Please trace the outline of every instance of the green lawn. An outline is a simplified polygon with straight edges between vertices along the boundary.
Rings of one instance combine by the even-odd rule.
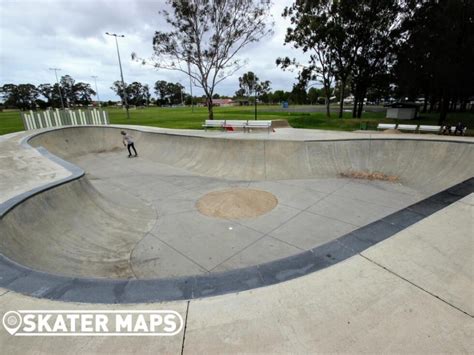
[[[361,124],[367,124],[368,129],[375,129],[379,122],[389,123],[394,121],[384,118],[385,112],[365,112],[362,119],[353,119],[350,112],[345,112],[343,119],[338,119],[335,112],[331,118],[327,118],[323,112],[284,112],[276,106],[260,106],[258,110],[258,118],[267,120],[286,119],[294,128],[306,128],[350,131],[360,129]],[[168,128],[191,129],[201,129],[201,125],[207,117],[207,109],[203,107],[194,107],[194,112],[189,108],[178,107],[174,108],[167,108],[152,107],[144,109],[136,109],[130,110],[131,119],[127,120],[124,110],[117,108],[107,108],[111,122],[115,124],[135,124]],[[13,110],[6,110],[0,113],[0,135],[23,130],[23,127],[19,111]],[[215,119],[254,119],[254,107],[215,107]],[[470,136],[474,134],[474,113],[449,113],[448,118],[448,123],[454,124],[462,120],[468,127]],[[437,124],[438,114],[423,114],[421,119],[412,122],[419,124]]]

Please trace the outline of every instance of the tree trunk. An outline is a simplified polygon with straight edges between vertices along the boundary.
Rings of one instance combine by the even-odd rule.
[[[340,96],[340,100],[339,115],[338,117],[341,118],[343,117],[344,99],[345,87],[345,80],[341,80]]]
[[[355,94],[354,99],[352,113],[352,118],[356,118],[357,117],[357,113],[358,99],[356,95]]]
[[[428,96],[426,93],[424,96],[424,103],[422,111],[422,113],[426,113],[427,112],[428,100]]]
[[[326,115],[329,119],[330,115],[330,98],[326,96]]]
[[[364,102],[364,101],[362,98],[359,102],[357,113],[357,118],[361,118]]]
[[[208,100],[208,116],[209,120],[213,120],[214,119],[213,114],[213,106],[212,97],[209,97]]]
[[[449,100],[447,97],[443,96],[440,109],[440,115],[438,123],[439,126],[443,125],[446,120],[447,115],[449,107]]]

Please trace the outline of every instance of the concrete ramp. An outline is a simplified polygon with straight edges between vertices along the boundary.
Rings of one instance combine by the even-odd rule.
[[[148,232],[155,222],[157,213],[152,208],[124,193],[122,199],[113,203],[94,188],[85,177],[34,196],[10,211],[0,222],[0,248],[2,253],[10,259],[34,269],[70,276],[121,278],[135,278],[130,263],[130,254],[137,242]]]
[[[177,203],[183,216],[194,208],[193,201],[208,190],[202,189],[193,195],[192,188],[179,190],[169,182],[180,178],[179,174],[162,176],[161,186],[154,185],[153,170],[165,165],[171,170],[184,171],[196,180],[201,176],[221,179],[216,187],[237,182],[242,185],[262,183],[264,188],[272,188],[279,199],[288,198],[287,206],[277,211],[273,221],[261,220],[267,223],[277,223],[280,218],[289,218],[292,209],[301,208],[299,217],[308,214],[307,221],[313,218],[304,210],[319,199],[325,198],[331,191],[308,189],[308,193],[298,190],[303,180],[336,179],[347,172],[377,172],[398,177],[404,200],[395,206],[393,200],[378,201],[387,215],[414,201],[409,191],[424,197],[448,188],[474,176],[474,146],[469,142],[397,138],[322,140],[298,140],[254,139],[249,135],[244,139],[209,137],[149,132],[127,129],[135,139],[144,169],[151,174],[146,177],[148,185],[138,189],[139,197],[119,189],[109,194],[97,189],[89,175],[35,195],[15,207],[0,220],[0,252],[9,259],[33,269],[66,276],[124,279],[153,277],[158,272],[168,272],[171,277],[179,267],[173,264],[179,258],[186,259],[186,272],[194,271],[211,272],[217,266],[209,261],[213,257],[205,258],[183,256],[173,237],[187,228],[192,231],[193,226],[170,217],[162,219],[162,215],[176,213],[161,205],[154,205],[147,200],[147,189],[158,188],[172,199],[174,193],[184,196]],[[94,162],[103,172],[114,171],[115,177],[120,177],[120,164],[127,164],[119,127],[77,127],[52,130],[35,135],[28,141],[32,146],[45,148],[51,153],[75,164],[85,157],[99,154],[103,159]],[[228,232],[228,221],[203,220],[189,212],[189,219],[199,225],[203,223],[220,228],[210,243],[220,242],[227,233],[232,240],[228,255],[222,258],[231,258],[235,248],[245,248],[266,235],[271,229],[250,221],[236,232]],[[287,255],[312,248],[311,241],[307,245],[288,240],[285,245]],[[349,220],[339,226],[341,235],[363,225]],[[326,181],[326,186],[333,186],[333,192],[337,192],[338,181]],[[202,237],[214,236],[214,231],[210,228],[202,231]],[[397,197],[395,191],[384,191],[380,188],[384,196]],[[164,258],[172,270],[165,270],[159,260]],[[114,153],[123,160],[107,161]],[[341,194],[336,201],[343,206],[345,196]],[[329,227],[320,234],[325,236],[334,229]],[[275,245],[269,242],[261,249],[266,250]],[[278,196],[278,188],[289,189]],[[383,217],[374,207],[374,216]],[[134,263],[142,269],[134,273]],[[285,238],[287,233],[283,230],[279,238]],[[326,213],[320,209],[315,209],[316,214]],[[215,180],[205,180],[212,187]],[[328,208],[338,208],[328,202]],[[273,258],[282,255],[280,249]],[[216,254],[223,254],[222,250],[216,249]],[[249,233],[246,240],[241,233]],[[162,254],[158,255],[156,250],[161,248]]]
[[[309,141],[290,141],[266,139],[231,139],[165,134],[128,130],[135,139],[141,156],[152,162],[168,164],[201,175],[243,180],[270,180],[338,177],[342,173],[354,171],[375,172],[398,176],[402,184],[427,192],[439,191],[474,176],[474,166],[468,162],[474,161],[474,143],[451,141],[423,140],[416,136],[412,139],[403,138],[397,139],[389,138],[356,139]],[[123,148],[119,128],[81,127],[55,130],[35,136],[29,142],[34,146],[43,146],[51,152],[67,160],[89,153],[99,153]]]

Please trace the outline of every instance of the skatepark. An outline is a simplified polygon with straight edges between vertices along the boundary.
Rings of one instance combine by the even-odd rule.
[[[186,316],[192,352],[228,350],[234,332],[243,332],[235,344],[247,338],[251,349],[262,351],[264,344],[275,344],[274,352],[295,350],[290,343],[302,337],[295,348],[307,352],[309,344],[319,344],[326,351],[361,350],[398,350],[374,347],[375,323],[386,322],[386,330],[408,321],[407,332],[397,335],[409,337],[417,321],[418,340],[404,345],[424,345],[426,350],[437,349],[433,342],[423,340],[428,333],[440,339],[444,331],[455,334],[443,349],[465,351],[472,345],[467,339],[472,332],[472,208],[474,144],[471,138],[405,134],[351,133],[281,128],[272,133],[253,133],[154,129],[149,127],[118,126],[96,127],[63,127],[2,136],[2,179],[0,264],[3,274],[0,284],[4,306],[26,303],[88,307],[99,304],[137,304],[162,302]],[[261,345],[250,334],[281,318],[286,311],[294,340],[285,343],[282,329],[263,332]],[[335,336],[355,331],[353,327],[369,329],[366,343],[334,342]],[[134,137],[139,156],[128,160],[119,135],[124,128]],[[326,332],[321,329],[317,338],[303,330],[305,322],[326,322]],[[185,344],[183,339],[163,343],[163,350],[174,351]],[[444,328],[429,320],[434,309],[445,319]],[[359,326],[349,323],[357,313]],[[209,343],[204,340],[217,335],[217,341]],[[194,308],[200,312],[198,318],[192,318]],[[402,339],[388,343],[400,347]]]

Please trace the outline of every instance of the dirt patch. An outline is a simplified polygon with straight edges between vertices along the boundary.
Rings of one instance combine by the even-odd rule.
[[[196,204],[198,211],[203,214],[208,216],[226,219],[236,219],[255,218],[268,212],[275,208],[278,203],[277,198],[272,194],[266,191],[238,188],[231,189],[213,192],[207,194],[200,198]]]
[[[359,179],[368,180],[375,180],[393,182],[397,182],[400,180],[398,176],[391,175],[387,175],[383,173],[379,172],[370,172],[356,171],[352,171],[350,172],[342,173],[338,174],[342,177],[347,178]]]

